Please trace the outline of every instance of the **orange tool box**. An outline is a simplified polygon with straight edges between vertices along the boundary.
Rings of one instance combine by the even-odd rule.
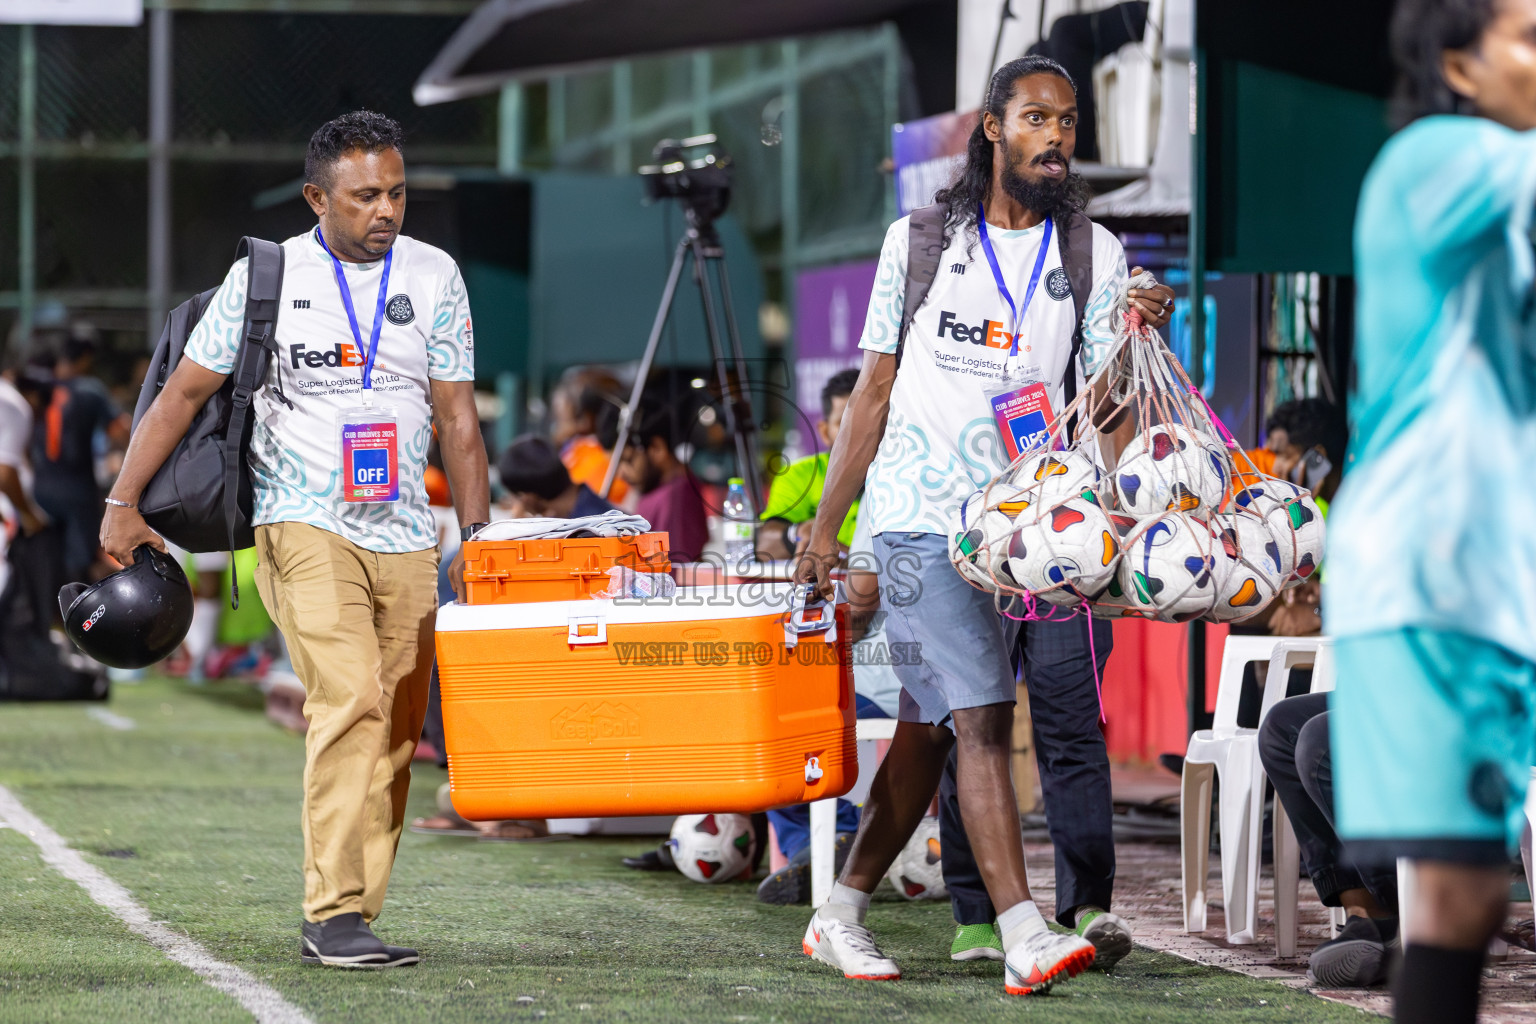
[[[751,584],[681,589],[665,602],[592,600],[488,605],[450,604],[439,610],[436,638],[440,687],[453,805],[470,820],[679,814],[711,811],[748,813],[845,794],[858,778],[846,603],[797,605],[792,584]]]
[[[670,570],[668,533],[655,532],[626,537],[585,537],[514,540],[467,541],[463,546],[467,604],[471,605],[557,601],[586,599],[609,586],[608,569],[623,565],[643,572],[666,573]]]

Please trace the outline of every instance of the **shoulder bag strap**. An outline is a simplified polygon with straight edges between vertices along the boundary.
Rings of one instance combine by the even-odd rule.
[[[235,260],[248,256],[247,292],[243,333],[234,367],[231,417],[225,433],[223,505],[231,553],[231,600],[233,608],[238,608],[238,582],[232,566],[243,451],[248,440],[249,412],[254,393],[264,382],[270,353],[275,350],[275,330],[284,265],[284,254],[280,245],[263,239],[242,237]]]
[[[1065,223],[1056,222],[1062,263],[1068,277],[1074,308],[1074,324],[1069,355],[1063,379],[1063,408],[1070,406],[1077,398],[1077,369],[1083,342],[1083,327],[1087,304],[1093,285],[1093,224],[1082,212],[1073,212]],[[1075,420],[1068,425],[1068,437],[1075,435],[1076,426]]]
[[[909,245],[902,317],[895,356],[898,369],[903,355],[906,337],[914,318],[930,290],[938,271],[944,246],[943,237],[945,207],[941,204],[933,204],[912,211],[909,220]]]

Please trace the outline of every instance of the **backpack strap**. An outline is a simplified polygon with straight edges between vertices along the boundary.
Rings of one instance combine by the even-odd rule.
[[[902,317],[895,356],[898,369],[904,352],[905,339],[915,316],[930,290],[938,272],[944,247],[944,231],[945,207],[941,204],[933,204],[912,211],[909,218],[909,245]]]
[[[1070,351],[1063,380],[1064,408],[1070,406],[1077,398],[1077,366],[1083,343],[1083,327],[1087,303],[1093,284],[1093,224],[1084,213],[1078,211],[1071,214],[1065,223],[1058,220],[1057,227],[1061,258],[1070,286],[1075,315]],[[1076,435],[1075,415],[1068,427],[1068,436]]]
[[[284,252],[278,243],[246,236],[242,238],[237,249],[236,260],[248,256],[247,287],[244,327],[233,373],[232,409],[224,440],[224,509],[233,566],[233,553],[243,452],[247,443],[252,397],[265,381],[270,355],[276,352],[275,331],[284,266]],[[238,579],[232,567],[231,578],[231,607],[238,609]]]

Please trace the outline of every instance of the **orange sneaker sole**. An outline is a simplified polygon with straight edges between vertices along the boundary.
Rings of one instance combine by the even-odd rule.
[[[845,972],[845,978],[856,980],[885,981],[895,981],[900,980],[900,974],[888,975],[862,975],[850,974]],[[815,954],[811,945],[803,941],[802,946],[805,955],[814,958]]]
[[[1010,995],[1023,995],[1040,994],[1047,990],[1064,974],[1069,978],[1074,978],[1089,968],[1094,961],[1096,953],[1094,949],[1090,948],[1075,953],[1061,961],[1048,973],[1031,985],[1025,986],[1017,986],[1005,984],[1005,992]]]

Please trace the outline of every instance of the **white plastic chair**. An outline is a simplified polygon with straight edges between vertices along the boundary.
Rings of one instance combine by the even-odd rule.
[[[1185,932],[1198,932],[1206,930],[1206,887],[1209,857],[1212,784],[1220,778],[1221,880],[1229,943],[1253,944],[1257,925],[1257,897],[1262,835],[1262,815],[1265,778],[1258,754],[1257,729],[1236,725],[1244,667],[1251,662],[1270,662],[1280,649],[1282,667],[1316,641],[1292,638],[1253,636],[1229,636],[1224,645],[1213,728],[1195,732],[1189,739],[1181,781],[1181,861]],[[1260,719],[1284,695],[1289,670],[1271,671],[1265,679]]]
[[[1300,881],[1299,845],[1287,814],[1278,798],[1274,802],[1273,825],[1273,854],[1276,943],[1277,957],[1291,957],[1295,955],[1298,926],[1298,900]],[[1332,692],[1335,680],[1333,644],[1332,638],[1316,637],[1307,641],[1316,652],[1307,659],[1313,662],[1313,676],[1309,693]],[[1343,908],[1332,908],[1330,934],[1335,937],[1344,916]],[[1297,667],[1306,662],[1296,661]],[[1272,662],[1271,672],[1276,671]],[[1282,689],[1281,700],[1286,692]],[[1288,646],[1295,641],[1287,641]]]
[[[812,802],[810,807],[811,899],[813,908],[819,908],[829,899],[834,879],[837,802],[836,797]],[[861,759],[859,767],[861,782],[867,772],[872,778],[875,768],[873,758],[867,766],[863,761],[864,741],[893,739],[898,721],[892,718],[874,718],[856,720],[856,738],[859,742]]]

